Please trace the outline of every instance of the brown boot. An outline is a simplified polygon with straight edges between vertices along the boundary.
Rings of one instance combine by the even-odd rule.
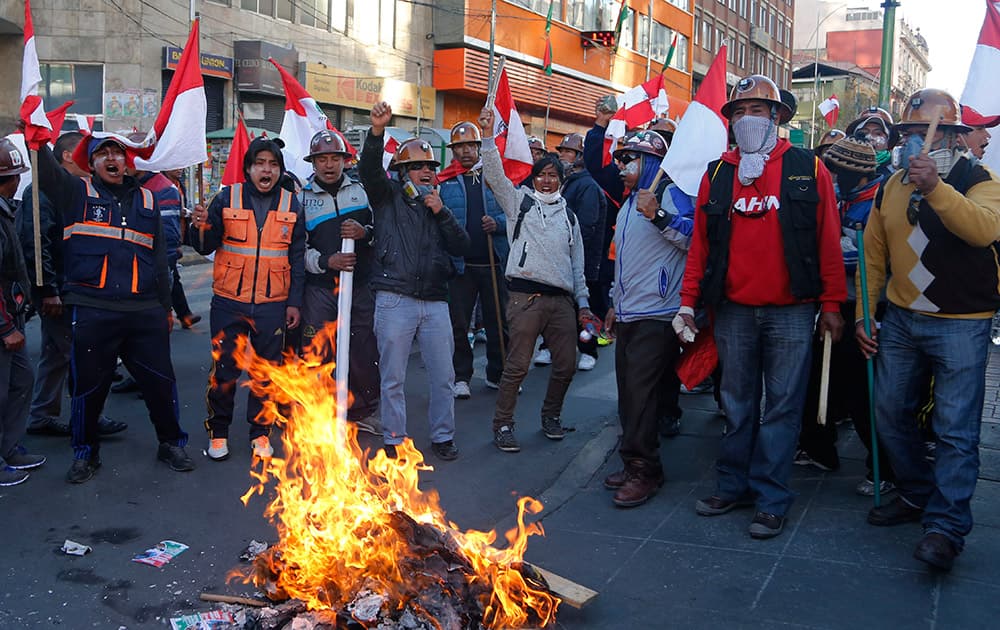
[[[646,462],[636,460],[626,463],[627,480],[615,493],[612,500],[617,507],[634,507],[642,504],[649,500],[664,483],[664,477],[661,469]]]
[[[616,490],[622,487],[626,482],[628,478],[628,474],[627,470],[623,469],[609,475],[603,481],[605,488],[612,490]]]

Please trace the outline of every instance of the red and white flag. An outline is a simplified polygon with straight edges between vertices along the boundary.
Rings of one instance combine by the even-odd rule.
[[[726,79],[726,46],[722,45],[694,99],[687,108],[677,127],[670,148],[661,164],[663,170],[684,193],[692,197],[696,196],[708,163],[719,158],[728,147],[728,123],[720,110],[727,100]]]
[[[25,125],[24,133],[26,145],[30,148],[36,150],[44,143],[48,142],[52,137],[52,127],[45,113],[42,100],[38,93],[38,87],[42,80],[40,71],[32,20],[29,0],[25,0],[24,52],[22,62],[22,77],[20,97],[21,102],[20,117]]]
[[[90,115],[76,114],[75,119],[79,129],[82,132],[89,133],[93,133],[93,128],[96,122],[96,115]]]
[[[996,87],[997,78],[1000,74],[1000,3],[995,0],[986,0],[987,10],[960,101],[963,107],[963,123],[976,126],[994,126],[1000,113],[1000,92]],[[983,161],[994,170],[1000,170],[1000,142],[991,142],[987,147]]]
[[[286,168],[304,182],[313,172],[312,165],[303,159],[309,154],[310,141],[315,134],[325,129],[332,129],[327,117],[322,111],[314,99],[294,77],[273,59],[268,59],[278,70],[281,76],[286,99],[284,116],[280,133],[280,137],[285,145],[283,150]]]
[[[245,181],[245,175],[243,167],[243,163],[245,155],[249,147],[250,139],[242,117],[238,118],[226,165],[220,181],[223,186],[231,186],[237,183],[241,183]]]
[[[818,108],[823,117],[831,128],[835,127],[839,114],[840,104],[836,95],[832,94],[831,96],[818,104]]]
[[[618,143],[630,129],[638,128],[669,112],[669,100],[665,90],[663,74],[660,74],[638,86],[632,88],[617,98],[619,108],[610,121],[606,130],[605,149],[603,160],[604,165],[609,165]]]
[[[141,151],[135,159],[136,169],[149,171],[162,171],[189,167],[207,161],[206,133],[207,104],[200,64],[199,28],[200,20],[195,20],[175,72],[165,95],[159,112],[145,142],[152,149]]]
[[[47,112],[46,116],[50,124],[52,130],[52,134],[49,143],[53,144],[59,135],[67,115],[67,110],[76,102],[73,100],[69,100],[54,110]]]
[[[529,176],[533,165],[532,157],[526,134],[510,90],[506,69],[500,71],[497,83],[493,108],[494,118],[494,138],[502,160],[506,176],[517,185]]]
[[[400,144],[397,140],[386,132],[384,134],[384,142],[383,165],[384,170],[388,171],[391,162]]]

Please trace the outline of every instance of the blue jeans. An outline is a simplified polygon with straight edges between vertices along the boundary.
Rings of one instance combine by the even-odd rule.
[[[961,320],[927,316],[890,304],[883,319],[875,368],[876,419],[880,446],[884,448],[895,472],[898,491],[906,503],[925,509],[922,521],[926,533],[934,532],[946,535],[960,550],[973,524],[970,502],[978,478],[980,425],[985,392],[985,378],[989,344],[990,319]],[[928,462],[921,432],[915,421],[915,408],[919,401],[920,372],[922,367],[930,367],[934,378],[934,405],[931,422],[938,439],[934,463]]]
[[[715,337],[722,371],[721,402],[726,415],[727,431],[721,442],[721,452],[716,466],[718,474],[717,495],[729,501],[754,494],[758,511],[785,516],[794,498],[789,485],[804,403],[812,349],[812,339],[817,305],[811,303],[785,306],[745,306],[729,302],[719,307],[716,312]],[[762,385],[765,396],[765,407],[761,416],[761,399]]]
[[[427,301],[387,291],[377,291],[375,301],[375,331],[379,348],[379,368],[381,380],[381,418],[384,444],[398,445],[407,437],[406,422],[405,378],[413,341],[417,341],[429,380],[429,398],[428,415],[432,443],[451,441],[454,435],[454,371],[452,361],[454,346],[451,322],[447,303],[443,301]]]

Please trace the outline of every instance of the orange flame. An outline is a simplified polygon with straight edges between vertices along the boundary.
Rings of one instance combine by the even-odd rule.
[[[431,469],[409,439],[397,447],[397,458],[391,459],[380,449],[371,460],[358,444],[355,425],[336,422],[334,366],[320,358],[328,353],[335,326],[331,324],[318,334],[303,358],[286,355],[281,366],[256,356],[245,337],[237,339],[236,361],[250,376],[250,387],[266,401],[262,420],[283,426],[284,459],[263,460],[259,471],[250,470],[254,483],[241,499],[245,505],[253,494],[263,494],[267,481],[275,479],[275,497],[264,512],[278,530],[279,541],[267,561],[276,583],[265,584],[268,578],[253,570],[242,579],[304,601],[311,610],[344,607],[364,588],[405,602],[407,580],[405,565],[415,555],[409,541],[392,526],[392,513],[401,511],[417,523],[429,526],[451,538],[471,567],[467,583],[481,587],[480,604],[484,612],[483,624],[489,628],[519,628],[530,622],[543,627],[553,622],[560,600],[522,575],[521,568],[529,536],[545,534],[540,524],[525,522],[525,515],[541,512],[542,504],[528,496],[518,501],[517,527],[506,533],[508,545],[504,550],[492,546],[497,536],[493,531],[462,530],[447,520],[436,490],[420,491],[418,471]]]

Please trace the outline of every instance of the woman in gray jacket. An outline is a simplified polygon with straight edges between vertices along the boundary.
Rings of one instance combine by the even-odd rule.
[[[513,433],[513,416],[520,385],[527,373],[537,337],[540,333],[548,346],[553,360],[548,388],[541,410],[542,430],[548,439],[559,440],[564,437],[560,416],[564,398],[576,369],[577,321],[581,326],[595,319],[589,307],[584,271],[583,243],[578,223],[559,192],[565,174],[557,158],[546,156],[534,163],[530,180],[533,186],[517,188],[505,175],[499,153],[493,138],[493,112],[483,108],[478,121],[483,131],[482,157],[484,178],[507,217],[508,235],[511,246],[505,273],[509,292],[507,315],[510,339],[493,421],[494,443],[504,452],[517,452],[521,449]]]

